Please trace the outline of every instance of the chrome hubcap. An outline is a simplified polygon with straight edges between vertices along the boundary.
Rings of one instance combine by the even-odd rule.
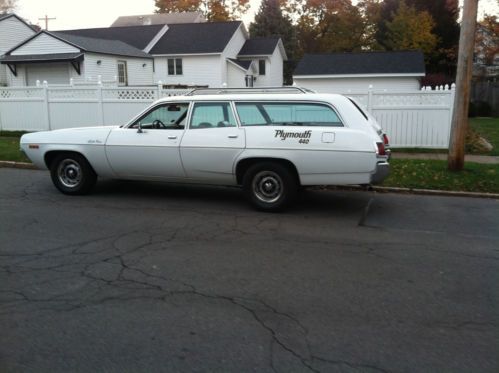
[[[65,187],[72,188],[78,186],[81,181],[82,176],[81,167],[77,162],[72,159],[66,159],[59,163],[58,170],[58,176],[59,180]]]
[[[283,185],[281,177],[277,173],[270,171],[262,171],[257,173],[253,179],[253,191],[256,197],[261,201],[267,203],[272,203],[277,201],[282,195],[283,189]]]

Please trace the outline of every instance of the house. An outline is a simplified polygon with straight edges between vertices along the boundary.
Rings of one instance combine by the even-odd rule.
[[[76,83],[97,80],[99,76],[103,79],[110,79],[117,80],[118,85],[152,85],[153,60],[152,56],[137,48],[118,40],[105,40],[73,35],[60,32],[41,31],[7,52],[0,62],[11,70],[8,79],[11,86],[34,86],[39,81],[46,81],[50,84],[57,84],[68,85],[71,79]]]
[[[206,21],[202,13],[197,11],[192,12],[168,13],[122,16],[119,16],[111,25],[111,27],[137,26],[146,25],[159,25],[185,23],[193,23],[204,22]]]
[[[229,22],[211,22],[181,23],[166,25],[151,25],[68,30],[62,31],[66,34],[96,38],[122,41],[146,52],[154,57],[154,82],[161,81],[165,86],[172,87],[199,86],[220,87],[224,85],[231,87],[260,86],[281,86],[283,82],[283,61],[287,59],[283,44],[279,38],[257,39],[250,39],[244,25],[240,20]]]
[[[377,90],[404,91],[420,89],[420,80],[425,74],[425,68],[423,55],[422,51],[384,51],[379,52],[332,53],[328,54],[306,54],[299,62],[293,74],[293,80],[296,85],[322,92],[346,92],[350,90],[366,90],[370,88]]]
[[[21,18],[14,14],[0,14],[0,57],[15,46],[36,33],[36,31],[26,22]],[[4,65],[0,65],[0,86],[4,86],[8,84],[7,77],[7,67]]]
[[[282,42],[279,38],[250,39],[244,25],[241,21],[207,22],[160,24],[69,30],[53,32],[42,32],[9,51],[0,62],[10,68],[10,85],[32,85],[38,80],[45,80],[50,84],[69,84],[70,78],[75,82],[96,82],[99,76],[104,81],[113,81],[117,76],[119,85],[151,85],[161,81],[164,86],[171,88],[182,88],[195,86],[212,87],[281,86],[283,82],[283,61],[287,58]]]

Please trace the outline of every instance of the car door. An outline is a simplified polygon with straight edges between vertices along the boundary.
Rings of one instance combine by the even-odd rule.
[[[185,131],[185,124],[190,103],[185,103],[163,103],[152,108],[136,121],[127,127],[113,129],[106,142],[106,154],[109,162],[116,176],[135,178],[181,178],[185,177],[180,157],[179,146]]]
[[[244,129],[239,128],[236,122],[231,102],[198,102],[193,104],[189,126],[182,139],[180,149],[181,157],[187,177],[206,182],[219,183],[230,183],[234,181],[233,170],[235,160],[245,147],[245,134]]]

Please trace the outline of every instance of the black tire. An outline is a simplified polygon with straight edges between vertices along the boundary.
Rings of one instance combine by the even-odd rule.
[[[97,179],[97,175],[88,162],[82,155],[75,153],[61,153],[55,157],[50,166],[51,178],[56,188],[64,194],[73,195],[81,195],[89,193],[95,185]]]
[[[269,161],[253,164],[245,173],[243,179],[243,192],[250,203],[258,210],[270,212],[276,212],[281,211],[288,206],[296,198],[298,186],[298,181],[296,175],[286,166],[276,162]]]

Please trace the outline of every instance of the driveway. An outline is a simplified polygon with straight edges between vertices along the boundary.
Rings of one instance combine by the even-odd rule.
[[[256,213],[244,202],[239,189],[129,182],[102,181],[91,196],[69,197],[56,192],[46,172],[0,168],[0,371],[57,372],[77,371],[284,372],[499,372],[499,201],[495,200],[317,190],[304,192],[297,206],[284,214]]]

